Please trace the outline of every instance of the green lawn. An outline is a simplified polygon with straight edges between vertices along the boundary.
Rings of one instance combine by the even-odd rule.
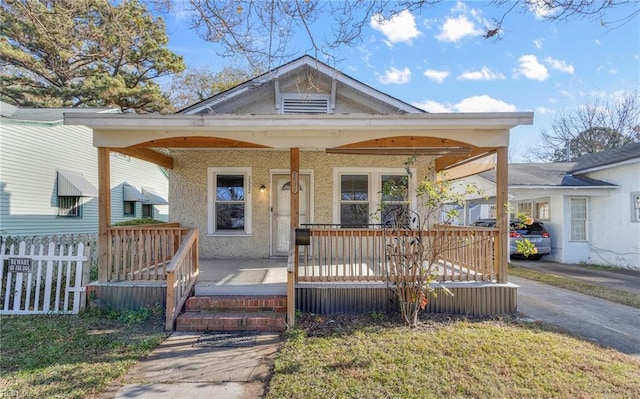
[[[278,355],[267,398],[477,398],[595,398],[610,397],[631,398],[640,397],[640,362],[615,352],[534,324],[520,324],[508,321],[473,321],[460,320],[428,322],[415,330],[392,323],[370,324],[351,321],[343,324],[316,316],[327,327],[318,334],[313,328],[300,328],[290,331]]]
[[[140,312],[116,313],[89,313],[79,316],[69,315],[47,316],[2,316],[0,323],[0,398],[93,398],[124,376],[131,366],[144,357],[166,337],[163,327],[163,318],[156,312],[145,310]]]

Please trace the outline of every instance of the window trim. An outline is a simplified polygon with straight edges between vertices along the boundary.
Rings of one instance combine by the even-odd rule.
[[[252,167],[209,167],[207,174],[207,235],[212,236],[252,236],[252,231]],[[245,210],[244,221],[245,223],[244,230],[232,231],[228,230],[220,231],[216,231],[215,227],[216,183],[216,177],[219,175],[244,175],[244,180],[245,200],[244,198]]]
[[[588,228],[589,214],[589,210],[588,197],[569,197],[569,242],[589,242],[589,232]],[[573,227],[574,223],[573,212],[573,200],[583,200],[585,208],[585,219],[575,219],[575,221],[580,221],[584,223],[584,239],[575,239],[573,236]]]
[[[406,168],[374,168],[352,167],[335,167],[333,170],[333,224],[340,225],[341,223],[340,211],[342,202],[341,197],[341,175],[367,175],[369,180],[369,216],[368,223],[380,223],[380,221],[372,220],[371,214],[378,211],[382,202],[382,196],[381,194],[382,184],[381,180],[383,175],[408,176]],[[407,200],[410,210],[415,211],[416,197],[415,191],[416,185],[416,170],[411,167],[408,182],[409,187]]]

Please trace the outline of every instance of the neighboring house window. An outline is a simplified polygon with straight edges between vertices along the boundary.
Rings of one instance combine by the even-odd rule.
[[[338,223],[343,227],[356,227],[363,226],[373,223],[384,223],[395,219],[398,215],[407,216],[410,208],[409,189],[411,185],[404,169],[386,169],[374,170],[366,169],[335,168],[334,174],[336,202],[334,208],[335,215],[333,223]],[[399,195],[381,194],[386,184],[391,184],[401,188]]]
[[[533,216],[536,220],[549,220],[550,218],[550,206],[549,201],[541,201],[539,202],[535,202],[535,212]]]
[[[532,217],[536,220],[550,220],[550,204],[548,199],[544,199],[546,200],[541,200],[525,202],[520,202],[517,209],[518,213],[523,213]]]
[[[640,223],[640,193],[631,193],[631,221],[636,223]]]
[[[532,206],[531,202],[525,202],[523,203],[519,203],[518,206],[518,213],[523,213],[527,215],[532,216],[533,214],[532,210]]]
[[[132,201],[123,201],[123,215],[126,216],[135,216],[135,208],[136,202]]]
[[[587,241],[587,198],[570,198],[570,205],[571,223],[570,240],[572,241]]]
[[[223,234],[238,235],[251,234],[251,219],[250,172],[250,168],[209,168],[209,209],[208,234]]]
[[[497,206],[495,205],[490,205],[489,208],[489,218],[494,219],[497,217]]]
[[[142,204],[142,217],[145,218],[153,218],[153,205]]]
[[[77,218],[81,217],[81,204],[79,196],[58,196],[58,217],[64,217]]]

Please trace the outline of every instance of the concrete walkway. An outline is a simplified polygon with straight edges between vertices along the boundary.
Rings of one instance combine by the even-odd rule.
[[[591,341],[617,350],[640,360],[640,309],[614,303],[601,299],[521,278],[510,276],[509,281],[520,286],[518,290],[518,311],[526,317],[561,327],[576,335]],[[515,260],[514,264],[554,274],[577,279],[593,284],[607,286],[640,294],[640,272],[625,270],[595,270],[577,265],[567,265],[550,262],[520,261]]]
[[[268,380],[273,362],[281,340],[279,333],[262,333],[257,337],[255,346],[243,347],[209,347],[196,344],[201,334],[178,332],[173,334],[132,370],[128,375],[124,386],[116,387],[100,397],[104,399],[119,399],[142,398],[165,399],[208,399],[212,398],[239,399],[260,398],[264,396],[265,385]]]

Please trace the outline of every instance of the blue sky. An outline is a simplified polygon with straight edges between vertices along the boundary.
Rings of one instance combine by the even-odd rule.
[[[567,22],[548,23],[540,20],[537,9],[526,13],[514,10],[505,18],[499,40],[486,39],[482,36],[494,17],[499,18],[506,9],[474,1],[444,1],[438,5],[413,14],[406,12],[390,20],[371,20],[363,32],[361,41],[354,46],[340,49],[336,56],[338,69],[370,86],[431,112],[534,111],[534,126],[519,127],[512,130],[510,157],[512,162],[523,162],[527,149],[539,142],[541,129],[549,129],[560,112],[569,112],[582,104],[591,102],[595,97],[614,98],[624,91],[637,90],[640,84],[640,17],[615,28],[602,26],[598,21],[574,19]],[[188,16],[178,13],[173,16],[165,16],[171,49],[184,57],[188,66],[208,67],[214,71],[233,64],[233,60],[225,60],[216,55],[217,45],[203,41],[188,26]],[[607,15],[609,20],[620,19],[631,12],[627,9]],[[305,54],[305,42],[295,43],[297,56]],[[313,27],[321,34],[323,25]]]

